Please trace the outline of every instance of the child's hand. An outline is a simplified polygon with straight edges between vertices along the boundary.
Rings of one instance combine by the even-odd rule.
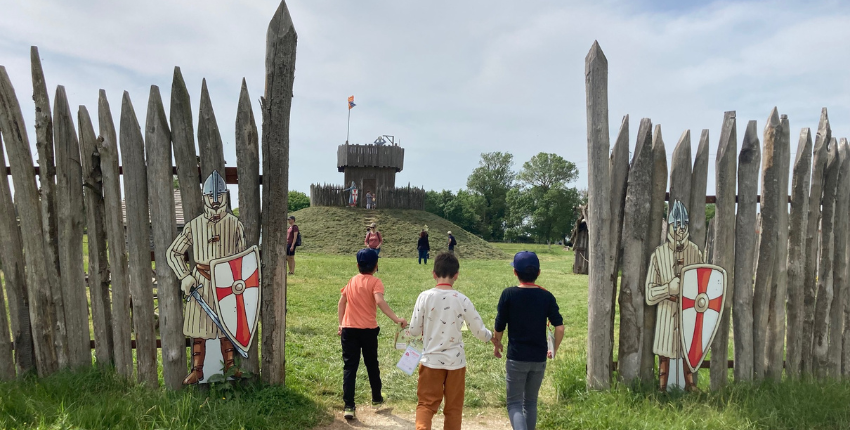
[[[494,337],[490,339],[494,346],[494,356],[497,358],[502,358],[502,356],[503,346],[499,340]]]
[[[406,328],[408,324],[408,323],[404,318],[400,318],[398,322],[398,323],[401,327],[402,328]]]
[[[342,327],[338,327],[337,335],[340,336],[341,336],[341,333]]]
[[[552,350],[548,350],[547,353],[547,358],[549,359],[553,359],[555,354]]]

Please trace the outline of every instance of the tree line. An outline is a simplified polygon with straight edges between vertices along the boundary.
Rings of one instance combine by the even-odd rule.
[[[514,159],[512,154],[505,152],[481,153],[479,164],[467,178],[467,188],[454,193],[449,190],[436,191],[432,190],[426,193],[425,210],[444,218],[488,241],[504,241],[550,243],[562,239],[570,233],[578,215],[576,208],[586,202],[586,193],[570,186],[578,177],[578,170],[575,164],[556,154],[541,152],[522,164],[520,171],[513,170]]]

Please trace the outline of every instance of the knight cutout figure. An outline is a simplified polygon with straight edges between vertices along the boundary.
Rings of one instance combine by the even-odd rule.
[[[242,222],[227,210],[228,191],[224,180],[217,171],[213,171],[203,184],[204,212],[186,224],[183,230],[172,243],[168,251],[168,264],[180,280],[183,293],[188,296],[184,314],[183,333],[192,340],[192,367],[182,384],[189,385],[207,381],[212,374],[225,373],[233,366],[235,352],[247,359],[247,352],[256,331],[260,298],[260,278],[259,253],[255,245],[247,249]],[[190,269],[187,265],[186,252],[191,252],[195,265]],[[234,376],[239,377],[242,373],[237,371]]]
[[[703,361],[719,325],[726,289],[726,271],[720,267],[703,263],[703,256],[697,245],[690,241],[687,208],[677,199],[670,207],[666,242],[655,249],[650,259],[645,288],[645,296],[647,305],[657,305],[657,315],[653,348],[653,353],[659,356],[659,391],[675,388],[691,391],[696,389],[695,373]]]

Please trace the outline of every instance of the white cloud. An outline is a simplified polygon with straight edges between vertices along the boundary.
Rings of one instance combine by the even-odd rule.
[[[674,9],[622,0],[587,3],[538,0],[522,2],[449,1],[403,2],[305,0],[288,2],[299,37],[291,130],[291,187],[306,192],[313,182],[342,183],[335,165],[336,146],[345,142],[347,95],[355,94],[358,106],[352,110],[351,142],[366,143],[383,133],[398,136],[406,150],[405,168],[397,182],[424,186],[428,189],[460,189],[483,151],[513,152],[517,166],[539,151],[555,152],[578,164],[582,174],[578,186],[586,185],[586,129],[583,60],[592,42],[598,39],[609,60],[610,127],[613,140],[623,114],[632,115],[632,146],[641,116],[662,124],[669,153],[683,129],[691,128],[694,153],[701,128],[712,130],[709,193],[713,192],[713,163],[724,110],[738,110],[740,140],[747,120],[757,119],[761,128],[774,104],[790,117],[794,142],[801,126],[816,128],[820,107],[828,105],[836,136],[850,135],[850,83],[848,50],[850,7],[839,2],[719,2]],[[29,45],[39,45],[51,96],[56,84],[65,84],[73,108],[81,103],[95,111],[98,88],[107,89],[116,119],[122,91],[128,90],[143,122],[149,84],[159,85],[164,98],[169,97],[173,66],[181,66],[197,114],[201,78],[207,77],[229,164],[234,164],[233,126],[241,78],[246,76],[253,101],[263,94],[265,37],[268,22],[278,5],[274,2],[105,1],[75,2],[34,0],[4,3],[0,19],[0,62],[10,72],[32,132]]]

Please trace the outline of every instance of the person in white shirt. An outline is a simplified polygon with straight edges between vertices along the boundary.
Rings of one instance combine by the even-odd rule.
[[[463,294],[453,289],[453,285],[458,278],[459,263],[455,255],[448,253],[441,253],[434,260],[433,276],[437,283],[436,287],[423,292],[418,296],[410,322],[407,335],[423,338],[423,350],[420,362],[417,392],[418,402],[416,410],[416,429],[431,429],[432,418],[445,397],[444,416],[444,430],[457,430],[461,429],[465,384],[466,362],[461,327],[465,321],[474,336],[484,342],[492,342],[496,348],[501,349],[501,344],[486,327],[471,301]]]

